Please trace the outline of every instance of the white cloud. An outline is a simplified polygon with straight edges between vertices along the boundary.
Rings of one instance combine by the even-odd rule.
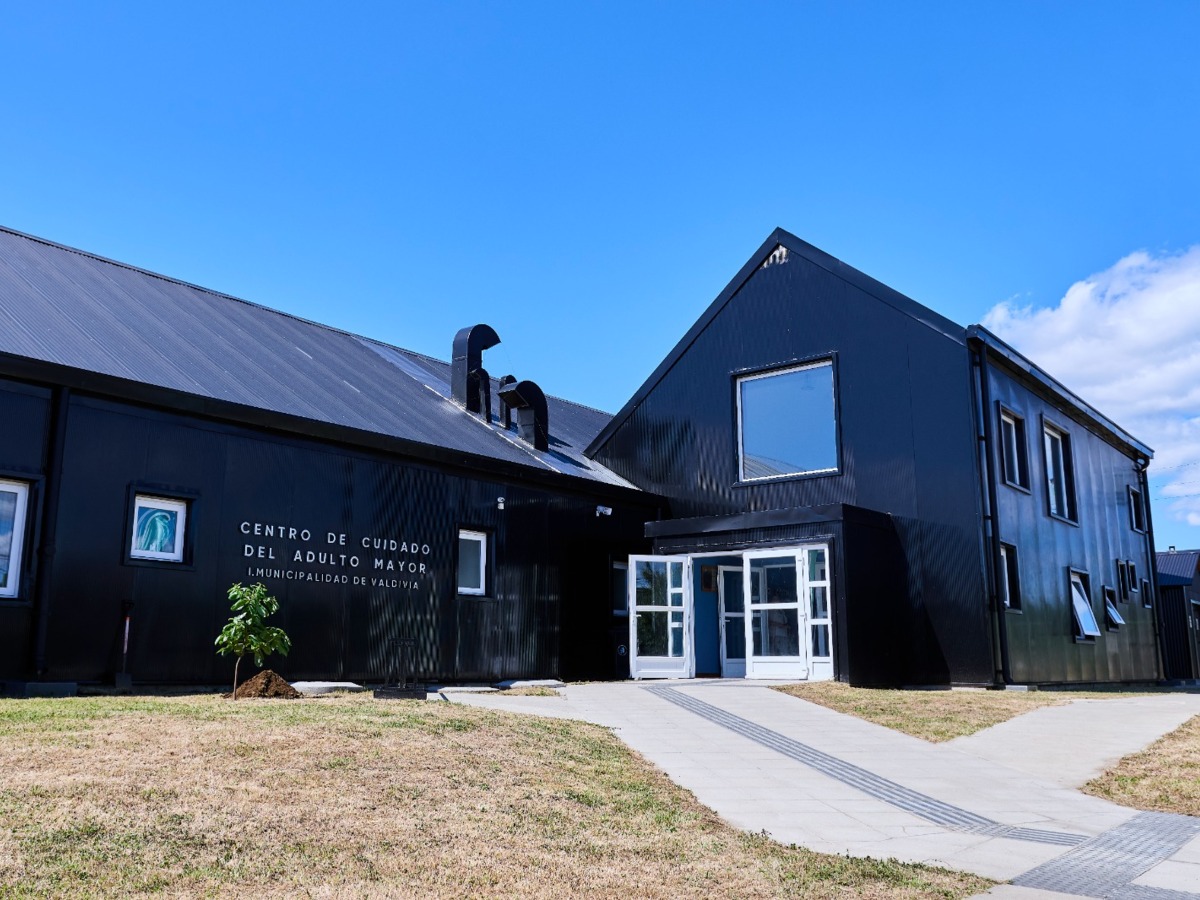
[[[1155,512],[1161,522],[1164,514],[1178,522],[1200,527],[1200,244],[1181,253],[1156,255],[1141,251],[1128,255],[1106,270],[1073,284],[1055,307],[1036,308],[1005,301],[992,308],[983,319],[983,325],[1020,350],[1079,395],[1156,451],[1150,471]]]

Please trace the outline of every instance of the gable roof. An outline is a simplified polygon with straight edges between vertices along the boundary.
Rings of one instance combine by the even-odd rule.
[[[1097,428],[1110,439],[1127,447],[1133,454],[1153,458],[1152,450],[1084,401],[1039,367],[980,325],[963,327],[781,228],[776,228],[625,405],[611,419],[583,452],[590,457],[595,455],[658,384],[701,334],[733,299],[754,273],[767,264],[779,247],[785,248],[789,254],[807,261],[948,338],[966,347],[969,340],[985,343],[1002,357],[1014,373]]]
[[[1036,364],[981,325],[975,324],[967,329],[968,338],[983,343],[1006,364],[1006,369],[1042,394],[1057,400],[1070,411],[1107,437],[1113,443],[1124,445],[1132,455],[1143,455],[1147,461],[1154,457],[1153,450],[1089,404]]]
[[[1200,550],[1193,550],[1175,551],[1156,552],[1156,568],[1160,586],[1192,585],[1197,573],[1197,568],[1200,564]]]
[[[540,453],[494,422],[489,426],[450,400],[450,364],[429,357],[300,318],[221,293],[0,227],[0,372],[27,373],[29,359],[85,375],[92,372],[106,379],[81,379],[92,388],[102,382],[117,392],[147,385],[206,400],[204,407],[216,415],[238,408],[280,413],[304,432],[303,421],[349,430],[344,439],[354,442],[352,432],[380,435],[415,445],[442,448],[483,461],[494,460],[543,473],[560,473],[628,488],[629,484],[580,452],[608,421],[607,413],[548,396],[551,448]]]
[[[763,267],[780,246],[784,247],[789,254],[807,261],[954,341],[965,345],[965,329],[950,320],[781,228],[776,228],[727,285],[625,405],[611,419],[584,451],[590,457],[595,455],[658,384],[757,270]]]

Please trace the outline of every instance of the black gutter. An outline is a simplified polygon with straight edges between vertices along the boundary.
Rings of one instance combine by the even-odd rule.
[[[34,654],[34,668],[37,678],[42,678],[46,671],[46,652],[52,592],[51,588],[56,550],[56,537],[59,514],[64,453],[67,430],[67,422],[72,390],[64,386],[54,389],[51,402],[51,427],[45,462],[45,486],[44,513],[41,526],[38,574],[35,589],[35,604],[37,612]]]
[[[990,349],[1005,367],[1035,389],[1038,394],[1074,419],[1098,431],[1110,442],[1123,446],[1131,456],[1153,457],[1153,450],[1138,440],[1066,387],[1043,369],[980,325],[972,325],[967,330],[968,338]]]
[[[990,564],[990,598],[995,617],[1000,653],[1001,676],[1005,684],[1013,684],[1007,629],[1007,610],[1000,597],[999,588],[1002,562],[999,517],[996,503],[997,495],[996,460],[990,387],[988,372],[988,347],[983,341],[971,341],[977,345],[976,363],[980,387],[980,398],[983,422],[983,447],[985,462],[985,493],[987,501],[987,510],[983,520],[990,523],[991,536],[989,560]]]
[[[1152,619],[1154,623],[1156,656],[1160,677],[1165,677],[1162,642],[1162,604],[1158,576],[1157,557],[1153,543],[1153,529],[1149,488],[1147,471],[1150,460],[1138,459],[1137,465],[1139,484],[1142,493],[1146,530],[1144,535],[1151,577],[1153,613]]]

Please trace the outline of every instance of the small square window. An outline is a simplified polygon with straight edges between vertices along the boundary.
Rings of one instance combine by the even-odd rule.
[[[458,542],[458,594],[481,595],[486,594],[487,578],[487,551],[488,535],[484,532],[460,530]]]
[[[1091,606],[1087,586],[1084,580],[1085,576],[1072,570],[1069,584],[1073,614],[1076,626],[1076,637],[1081,639],[1098,637],[1102,634]]]
[[[0,479],[0,598],[17,598],[19,593],[29,492],[29,483]]]
[[[1143,533],[1146,531],[1146,513],[1142,493],[1130,486],[1128,492],[1129,496],[1131,528],[1136,532]]]
[[[185,500],[137,494],[134,500],[133,523],[129,557],[136,559],[175,562],[183,562],[188,512],[188,504]]]
[[[1017,563],[1017,552],[1014,546],[1001,543],[1000,548],[1001,563],[1000,572],[1000,580],[1001,598],[1006,609],[1021,610],[1021,598],[1019,574]]]
[[[739,480],[744,481],[799,475],[836,472],[838,468],[838,448],[832,360],[817,362],[739,378],[736,385],[739,468]]]
[[[1120,600],[1124,601],[1128,601],[1130,594],[1130,590],[1129,573],[1127,563],[1123,560],[1117,560],[1116,563],[1118,595]]]
[[[1147,608],[1151,608],[1153,604],[1152,586],[1149,580],[1143,579],[1141,583],[1142,591],[1142,598],[1143,606]]]
[[[1130,587],[1130,591],[1136,593],[1139,589],[1139,583],[1137,573],[1136,564],[1131,561],[1126,562]]]
[[[1077,517],[1073,473],[1073,464],[1070,443],[1070,434],[1048,423],[1044,423],[1043,431],[1044,457],[1049,514],[1052,516],[1074,522]]]
[[[1026,436],[1024,419],[1006,409],[1001,408],[1000,420],[1001,456],[1002,471],[1004,480],[1008,485],[1028,490],[1029,480]]]
[[[1126,623],[1116,607],[1116,591],[1113,587],[1104,586],[1103,591],[1105,600],[1106,614],[1106,625],[1109,631],[1114,631]]]

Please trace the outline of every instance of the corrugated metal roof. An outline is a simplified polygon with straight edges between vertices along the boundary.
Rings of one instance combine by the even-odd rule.
[[[1182,551],[1169,551],[1156,553],[1156,567],[1158,575],[1160,586],[1177,585],[1190,585],[1195,577],[1200,563],[1200,550],[1186,550]]]
[[[555,471],[609,484],[632,486],[581,452],[610,419],[609,414],[548,396],[551,449],[540,453],[494,422],[490,426],[449,400],[450,364],[190,284],[0,227],[0,352],[145,383],[159,387],[523,465],[539,471]]]

